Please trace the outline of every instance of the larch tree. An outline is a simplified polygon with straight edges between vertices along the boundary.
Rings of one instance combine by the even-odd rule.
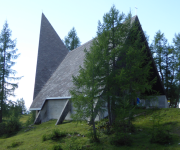
[[[128,18],[125,25],[123,22],[125,21],[125,15],[117,10],[114,5],[113,5],[108,13],[104,14],[102,24],[99,20],[98,26],[97,37],[97,41],[98,41],[95,46],[97,50],[99,50],[101,54],[101,58],[99,61],[99,63],[104,70],[104,74],[102,75],[102,79],[101,83],[103,83],[104,90],[102,94],[103,94],[103,99],[106,101],[107,105],[109,123],[111,126],[113,121],[115,117],[114,109],[115,107],[116,96],[118,91],[117,90],[117,85],[115,79],[117,67],[116,62],[120,52],[118,48],[116,47],[122,47],[124,46],[124,42],[128,34],[130,25],[130,17],[128,22]]]
[[[131,16],[130,14],[125,18],[124,14],[120,14],[118,10],[113,6],[108,13],[104,15],[103,19],[103,23],[99,22],[98,26],[97,37],[93,39],[93,43],[89,52],[86,52],[86,57],[84,67],[80,69],[79,76],[73,78],[73,82],[75,86],[71,91],[72,101],[75,107],[77,112],[76,117],[85,118],[85,111],[94,109],[93,116],[91,113],[92,123],[93,123],[98,110],[103,106],[107,105],[109,123],[111,126],[114,119],[112,114],[116,112],[116,105],[122,102],[123,96],[124,98],[126,94],[126,101],[130,100],[129,105],[137,97],[138,93],[142,93],[151,90],[153,84],[155,80],[149,82],[150,70],[151,69],[150,64],[151,62],[147,56],[147,48],[142,40],[142,33],[138,30],[138,26],[131,23]],[[94,108],[88,105],[94,103],[95,100],[98,100]],[[88,55],[92,57],[87,57]],[[90,76],[92,78],[87,78]],[[94,89],[94,84],[96,86]],[[89,102],[90,99],[92,103]]]
[[[81,43],[78,36],[77,35],[75,28],[74,27],[69,31],[68,35],[64,38],[64,43],[66,47],[69,51],[71,51],[80,46]]]
[[[95,120],[97,113],[95,110],[95,106],[98,110],[102,109],[102,105],[99,101],[100,97],[100,93],[102,93],[101,84],[99,81],[99,77],[98,75],[101,71],[99,67],[98,60],[100,57],[98,53],[95,48],[94,49],[92,45],[90,53],[89,52],[85,50],[85,58],[84,62],[83,67],[84,68],[80,67],[79,75],[77,77],[73,76],[73,78],[74,88],[70,90],[71,96],[71,102],[72,102],[76,112],[73,116],[74,121],[75,120],[92,120],[93,130],[93,134],[92,138],[94,141],[98,141],[95,125]]]
[[[175,102],[176,106],[174,107],[176,107],[179,101],[180,96],[179,92],[180,88],[180,33],[177,34],[176,33],[174,39],[173,37],[174,49],[174,54],[175,56],[173,61],[174,61],[176,65],[175,66],[175,82],[174,80],[176,87],[176,104]]]
[[[11,31],[9,28],[7,21],[6,21],[1,32],[0,37],[0,71],[1,69],[0,76],[1,81],[0,86],[1,86],[0,97],[0,122],[1,124],[2,120],[4,109],[3,109],[7,99],[8,99],[9,96],[14,96],[14,90],[19,86],[15,83],[11,81],[13,80],[17,80],[21,78],[14,77],[16,71],[11,68],[15,63],[13,60],[16,59],[20,55],[15,53],[17,52],[16,45],[16,40],[12,40],[11,37]]]
[[[164,82],[164,73],[163,73],[165,66],[164,53],[167,48],[166,46],[167,42],[167,39],[165,38],[163,33],[161,33],[160,29],[155,35],[154,40],[151,47],[152,48],[151,50],[157,55],[154,55],[154,59],[157,66],[158,71],[161,77],[163,84]]]

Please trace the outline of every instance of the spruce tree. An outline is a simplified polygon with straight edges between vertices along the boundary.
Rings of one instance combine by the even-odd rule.
[[[15,83],[10,81],[20,79],[15,77],[14,76],[16,72],[16,71],[11,68],[15,63],[16,62],[12,61],[18,57],[18,54],[15,53],[17,52],[16,45],[16,40],[12,40],[11,37],[11,31],[9,28],[7,21],[6,21],[1,32],[0,37],[0,70],[1,70],[0,74],[1,84],[0,82],[1,87],[0,98],[0,108],[1,106],[0,115],[0,122],[1,124],[2,120],[4,109],[3,109],[7,99],[8,99],[9,96],[14,96],[14,90],[19,86]]]
[[[69,35],[64,38],[64,43],[66,47],[69,51],[71,51],[80,46],[80,42],[81,43],[77,35],[75,28],[73,27],[68,34]]]

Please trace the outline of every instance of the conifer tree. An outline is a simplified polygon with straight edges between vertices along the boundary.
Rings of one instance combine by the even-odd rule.
[[[117,10],[114,5],[113,5],[108,13],[107,13],[103,16],[103,20],[102,24],[99,20],[98,26],[97,37],[97,44],[95,45],[96,49],[100,51],[101,53],[101,62],[98,63],[101,64],[101,67],[104,68],[104,72],[103,76],[104,76],[103,80],[101,81],[104,85],[103,99],[105,99],[107,103],[108,115],[109,120],[109,124],[112,125],[112,122],[114,117],[113,113],[115,106],[115,95],[117,95],[117,85],[115,80],[114,79],[117,66],[116,65],[116,60],[119,55],[119,49],[117,49],[117,45],[119,47],[123,47],[125,39],[127,36],[129,32],[130,25],[130,21],[131,17],[127,17],[126,20],[126,24],[122,24],[125,20],[125,15]]]
[[[97,109],[99,112],[102,104],[107,106],[109,120],[110,126],[112,123],[112,112],[115,112],[116,108],[116,104],[121,103],[123,98],[122,97],[126,96],[126,101],[130,100],[129,103],[130,105],[137,97],[138,93],[142,93],[148,91],[152,89],[152,85],[156,80],[149,81],[150,73],[150,61],[146,54],[147,48],[142,40],[142,33],[138,30],[138,26],[132,25],[131,20],[131,15],[128,15],[126,19],[124,19],[124,14],[119,14],[114,5],[110,10],[110,12],[104,15],[102,25],[99,21],[97,36],[93,41],[93,43],[89,52],[86,52],[86,57],[84,66],[80,69],[79,76],[73,77],[73,81],[75,86],[71,92],[73,104],[76,103],[75,106],[77,112],[77,116],[80,118],[86,114],[85,111],[93,108],[88,105],[89,96],[93,100],[97,99],[96,107],[94,107],[93,115],[91,115],[93,121],[97,113]],[[95,93],[90,95],[91,89]],[[90,76],[91,74],[91,78],[87,78]],[[97,86],[94,88],[94,84]],[[92,57],[87,57],[87,55],[90,56]]]
[[[21,79],[19,78],[14,77],[16,71],[11,69],[11,68],[15,63],[16,62],[12,61],[18,57],[18,54],[15,53],[17,52],[16,45],[16,40],[12,40],[11,37],[11,31],[9,28],[7,21],[6,21],[1,32],[0,37],[0,70],[1,70],[0,74],[1,84],[0,82],[1,87],[0,98],[0,108],[1,106],[0,115],[0,122],[1,124],[4,110],[3,108],[9,96],[14,96],[14,90],[19,86],[15,83],[11,82],[13,80]]]
[[[92,118],[93,132],[93,139],[94,141],[98,141],[95,125],[95,123],[94,121],[97,113],[95,111],[95,106],[98,110],[102,109],[100,101],[99,103],[97,103],[100,98],[100,94],[102,91],[101,87],[101,83],[99,81],[99,77],[98,75],[100,72],[101,71],[98,64],[97,65],[98,60],[100,57],[97,50],[92,47],[91,46],[91,51],[89,52],[85,50],[85,58],[83,66],[85,67],[81,68],[83,67],[80,67],[79,75],[77,77],[73,76],[73,78],[74,88],[70,91],[71,95],[71,100],[75,108],[76,112],[73,116],[73,119],[78,120],[87,120],[88,117],[90,121]]]
[[[154,38],[154,40],[152,45],[152,49],[153,53],[156,53],[156,55],[154,55],[154,59],[157,66],[158,72],[159,72],[163,83],[164,83],[164,72],[163,72],[165,68],[164,52],[166,51],[167,47],[166,48],[167,40],[166,38],[165,38],[163,33],[161,33],[160,29],[156,34]]]
[[[79,47],[81,42],[80,41],[77,35],[75,28],[73,27],[68,34],[69,35],[64,38],[64,43],[66,47],[69,51],[73,50],[78,47]]]

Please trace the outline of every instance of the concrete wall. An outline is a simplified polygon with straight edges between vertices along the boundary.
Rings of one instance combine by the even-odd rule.
[[[152,107],[165,108],[169,108],[169,106],[165,95],[159,95],[161,96],[156,96],[156,98],[152,98],[149,100],[144,100],[140,99],[140,105],[148,107]]]
[[[42,109],[41,109],[37,115],[35,122],[36,123],[41,123],[46,122],[52,119],[59,119],[60,115],[61,114],[66,102],[69,100],[67,99],[63,100],[63,99],[61,100],[46,100],[44,105]],[[70,116],[71,114],[71,112],[69,112],[66,117],[65,119],[67,120],[71,120]]]
[[[67,101],[68,100],[50,100],[46,101],[49,102],[45,105],[47,105],[48,112],[48,116],[49,120],[54,119],[58,119],[60,114],[61,113],[63,108],[64,108],[64,106]]]

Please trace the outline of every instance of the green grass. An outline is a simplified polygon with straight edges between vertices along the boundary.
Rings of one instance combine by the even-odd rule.
[[[20,122],[25,123],[27,120],[29,116],[30,115],[22,115],[20,119]]]
[[[159,113],[164,116],[161,122],[162,126],[165,127],[169,126],[171,134],[172,134],[175,142],[167,145],[152,144],[149,142],[151,137],[152,123],[152,115],[154,112],[153,110],[140,109],[134,111],[138,114],[143,112],[147,112],[140,116],[137,116],[133,122],[136,128],[135,133],[131,133],[133,140],[132,146],[128,147],[127,146],[117,147],[110,144],[110,138],[114,137],[114,135],[107,135],[102,133],[100,137],[100,143],[91,143],[86,135],[87,135],[89,127],[85,122],[80,123],[65,121],[61,125],[55,126],[56,120],[52,120],[42,124],[38,125],[34,125],[34,128],[26,132],[23,132],[28,128],[24,128],[15,135],[11,137],[7,138],[0,138],[0,149],[3,150],[9,149],[30,150],[47,150],[52,149],[54,145],[60,145],[64,149],[74,149],[79,146],[84,146],[84,149],[95,150],[120,150],[118,149],[127,150],[145,150],[143,149],[151,150],[155,149],[160,150],[169,150],[171,149],[176,150],[180,150],[180,145],[177,144],[180,143],[180,109],[172,108],[167,109],[160,109],[155,112],[161,112]],[[71,135],[71,137],[68,135],[57,140],[48,140],[42,141],[43,134],[48,136],[52,134],[54,130],[59,130],[60,132],[67,133]],[[25,123],[29,115],[25,115],[21,117],[21,122]],[[83,134],[86,137],[82,137]],[[78,136],[78,134],[81,135],[82,136]]]

